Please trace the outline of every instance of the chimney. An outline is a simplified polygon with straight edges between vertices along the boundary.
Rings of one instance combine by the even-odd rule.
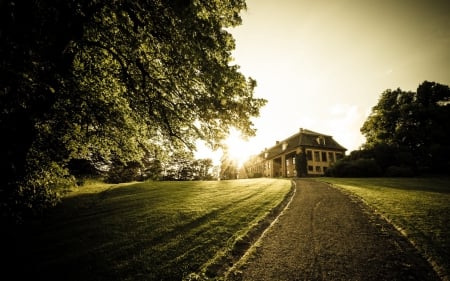
[[[280,144],[279,143],[278,139],[276,142],[276,145]]]
[[[303,128],[300,128],[300,133],[303,133]]]

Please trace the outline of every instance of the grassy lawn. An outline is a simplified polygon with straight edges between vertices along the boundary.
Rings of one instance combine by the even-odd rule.
[[[248,233],[255,226],[277,206],[289,192],[291,185],[290,180],[272,179],[252,179],[246,180],[195,182],[151,182],[114,185],[97,184],[81,188],[79,191],[70,193],[58,207],[45,219],[24,227],[22,234],[14,234],[15,246],[15,259],[24,267],[22,272],[42,280],[179,280],[192,272],[204,272],[222,261]]]
[[[450,178],[360,178],[356,179],[338,178],[319,178],[319,180],[331,183],[359,197],[375,210],[386,218],[395,226],[403,232],[422,254],[429,258],[441,275],[450,277]]]

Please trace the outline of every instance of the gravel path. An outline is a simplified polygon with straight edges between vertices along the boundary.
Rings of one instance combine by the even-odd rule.
[[[440,280],[429,264],[417,252],[412,245],[389,224],[374,214],[361,203],[336,189],[326,184],[306,179],[296,180],[296,192],[288,207],[257,244],[242,266],[234,269],[228,276],[228,280],[277,281],[287,280],[291,281],[298,280],[390,280]]]

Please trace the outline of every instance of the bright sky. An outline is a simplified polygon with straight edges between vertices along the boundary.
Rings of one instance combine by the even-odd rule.
[[[268,99],[268,104],[262,108],[260,117],[253,119],[258,134],[248,142],[238,141],[238,136],[234,136],[234,151],[242,157],[259,153],[266,147],[274,146],[276,140],[282,140],[298,132],[300,127],[330,135],[350,151],[357,149],[364,141],[360,128],[383,91],[389,89],[416,90],[418,85],[425,80],[450,85],[450,0],[444,0],[328,0],[279,0],[247,0],[248,9],[242,13],[243,25],[231,30],[236,42],[236,49],[233,55],[243,74],[257,80],[258,85],[254,96]],[[209,157],[217,161],[219,153],[211,154],[200,147],[197,158]]]

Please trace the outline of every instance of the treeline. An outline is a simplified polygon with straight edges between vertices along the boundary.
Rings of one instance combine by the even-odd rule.
[[[362,134],[366,137],[366,141],[359,150],[355,150],[327,170],[327,176],[346,177],[363,177],[382,176],[407,177],[421,175],[450,175],[450,91],[449,86],[433,82],[425,81],[417,87],[417,92],[398,90],[387,90],[382,93],[377,104],[372,108],[372,112],[361,128]]]
[[[89,160],[79,159],[73,160],[68,164],[71,174],[76,178],[76,186],[81,187],[84,185],[85,181],[94,179],[110,183],[119,183],[135,181],[158,180],[173,180],[177,181],[200,180],[212,180],[217,178],[219,167],[213,165],[213,160],[208,158],[202,159],[195,159],[190,152],[172,154],[172,158],[162,161],[154,157],[148,156],[138,161],[131,161],[123,164],[120,160],[110,161],[109,163],[99,162],[95,162],[91,159]]]

